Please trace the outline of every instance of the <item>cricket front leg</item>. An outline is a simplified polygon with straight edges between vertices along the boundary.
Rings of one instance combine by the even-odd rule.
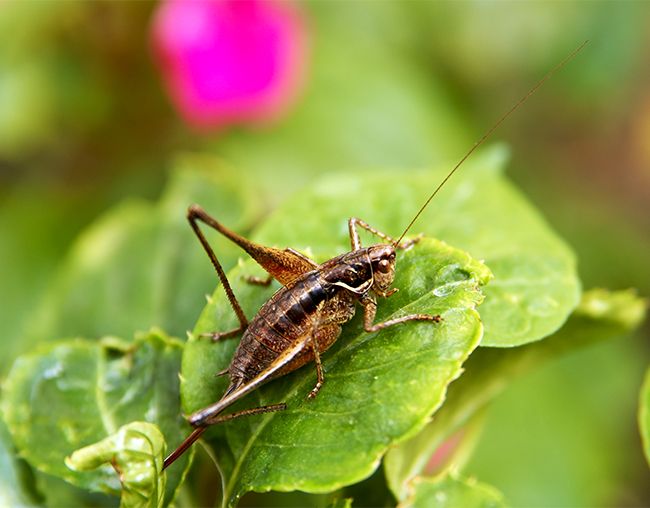
[[[373,296],[369,295],[364,298],[361,301],[364,311],[364,330],[369,333],[376,332],[394,325],[410,321],[422,321],[439,322],[443,319],[439,315],[417,314],[412,314],[374,324],[376,314],[377,304],[376,300]]]
[[[390,236],[369,225],[367,222],[355,217],[351,217],[348,222],[349,233],[352,250],[358,250],[361,246],[360,238],[358,233],[357,226],[375,235],[385,241],[386,243],[394,245],[396,249],[405,250],[409,248],[420,241],[423,235],[419,235],[412,239],[401,241],[397,241]]]

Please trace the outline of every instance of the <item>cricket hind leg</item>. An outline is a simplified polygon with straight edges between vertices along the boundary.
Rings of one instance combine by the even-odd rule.
[[[294,273],[302,273],[302,270],[311,268],[315,269],[319,267],[315,262],[295,249],[287,248],[283,251],[282,255],[289,259],[293,258],[294,262],[297,260],[298,264],[302,264],[301,268]],[[245,281],[252,285],[265,286],[269,286],[274,279],[273,275],[270,274],[266,277],[246,276]]]
[[[245,328],[241,326],[226,332],[208,332],[200,334],[200,337],[210,338],[214,342],[216,342],[225,339],[237,337]],[[247,284],[260,287],[269,287],[274,278],[269,275],[268,277],[264,278],[253,276],[244,276],[243,279]]]
[[[267,285],[274,278],[283,285],[289,284],[301,275],[312,270],[317,269],[319,265],[304,255],[290,248],[282,250],[257,244],[233,232],[220,223],[199,206],[195,204],[189,207],[187,213],[188,220],[194,232],[208,255],[223,286],[229,301],[239,321],[240,326],[232,330],[207,334],[214,341],[224,338],[233,337],[247,328],[248,321],[236,297],[221,265],[199,226],[199,221],[217,231],[246,251],[271,276],[267,279],[248,278],[248,283]]]
[[[286,404],[281,403],[279,404],[264,406],[242,410],[237,412],[225,415],[219,415],[208,421],[205,425],[195,428],[187,438],[170,454],[164,460],[162,471],[164,470],[180,457],[193,443],[197,441],[208,428],[210,426],[239,418],[241,417],[273,412],[281,411],[286,409]]]
[[[198,223],[201,222],[219,231],[218,223],[201,208],[196,205],[193,205],[188,208],[187,216],[189,223],[199,240],[211,261],[214,268],[221,282],[230,303],[239,321],[240,326],[234,329],[224,332],[218,332],[206,334],[201,334],[211,337],[213,341],[225,338],[233,337],[247,328],[248,321],[237,299],[227,278],[222,266],[212,248],[205,237]]]
[[[188,218],[192,224],[198,220],[217,231],[237,245],[250,255],[261,267],[281,284],[286,286],[302,275],[319,267],[317,263],[306,256],[292,249],[279,249],[262,245],[251,241],[225,227],[196,204],[190,206],[188,210]],[[195,225],[191,226],[196,230]]]
[[[351,246],[352,250],[357,250],[361,248],[361,244],[357,226],[379,237],[388,243],[393,245],[398,249],[402,250],[410,247],[421,240],[422,234],[412,239],[406,240],[399,243],[390,236],[378,230],[359,218],[353,217],[349,219],[348,224]]]

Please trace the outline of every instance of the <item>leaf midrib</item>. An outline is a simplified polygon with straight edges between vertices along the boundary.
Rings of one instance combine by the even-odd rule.
[[[105,378],[107,364],[106,355],[106,350],[100,346],[98,353],[98,362],[96,371],[95,386],[96,401],[101,421],[107,435],[111,435],[117,432],[117,426],[111,415],[108,403],[105,396],[106,392],[102,387],[102,382]]]

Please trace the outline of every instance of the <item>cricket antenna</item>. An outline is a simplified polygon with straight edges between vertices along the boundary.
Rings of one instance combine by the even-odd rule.
[[[456,171],[470,156],[474,151],[486,141],[501,124],[525,102],[549,79],[558,71],[562,68],[580,52],[586,45],[590,41],[586,40],[553,68],[539,81],[509,110],[479,139],[446,176],[425,202],[394,244],[395,246],[399,245],[404,237],[431,201]]]

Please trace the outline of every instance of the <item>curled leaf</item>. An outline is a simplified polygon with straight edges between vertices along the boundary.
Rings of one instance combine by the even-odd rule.
[[[121,485],[121,508],[157,508],[163,506],[166,480],[166,475],[161,472],[166,448],[164,438],[157,426],[146,422],[133,422],[123,426],[114,434],[98,442],[75,451],[66,460],[66,465],[71,469],[80,472],[94,470],[98,468],[111,469],[118,478]]]

